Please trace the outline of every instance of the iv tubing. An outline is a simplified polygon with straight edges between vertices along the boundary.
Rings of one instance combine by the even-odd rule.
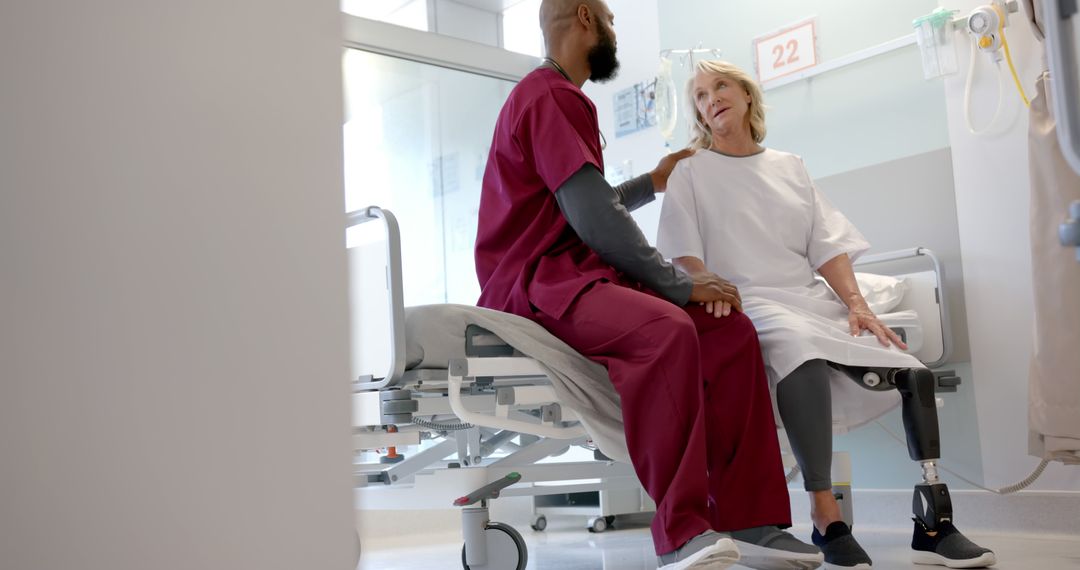
[[[998,101],[996,110],[994,115],[987,127],[981,130],[976,130],[972,123],[970,106],[973,80],[977,55],[974,42],[970,42],[971,47],[969,68],[965,85],[964,108],[964,115],[967,127],[970,132],[975,135],[985,135],[996,122],[1001,112],[1004,98],[1004,86],[999,68],[997,75],[998,81]]]

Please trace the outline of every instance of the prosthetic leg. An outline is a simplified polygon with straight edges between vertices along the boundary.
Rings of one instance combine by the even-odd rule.
[[[912,560],[917,563],[943,565],[953,568],[972,568],[989,566],[997,562],[994,553],[972,542],[960,533],[953,524],[952,504],[947,485],[938,478],[936,461],[940,458],[940,442],[935,391],[936,379],[930,370],[923,368],[860,368],[842,367],[845,371],[864,387],[873,390],[897,389],[902,396],[902,415],[910,458],[922,465],[923,481],[915,486],[912,505],[915,524],[912,542]]]
[[[948,487],[938,479],[936,462],[940,457],[940,442],[935,391],[935,377],[930,370],[923,368],[867,368],[845,367],[850,375],[865,388],[879,391],[897,388],[902,398],[902,415],[910,458],[922,464],[923,482],[915,486],[912,505],[915,518],[929,532],[936,531],[941,523],[952,521],[952,507]]]
[[[902,413],[910,458],[921,463],[923,474],[923,482],[915,486],[913,500],[913,513],[927,531],[936,531],[941,522],[951,522],[953,517],[951,500],[946,484],[939,481],[935,462],[940,458],[940,444],[935,391],[935,377],[929,369],[897,369],[890,383],[895,385],[902,397]]]

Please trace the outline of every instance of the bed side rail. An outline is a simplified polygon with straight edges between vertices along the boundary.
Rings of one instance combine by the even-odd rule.
[[[387,264],[385,269],[387,286],[390,301],[389,305],[391,333],[390,349],[391,353],[390,368],[384,377],[362,376],[353,383],[353,392],[379,390],[399,380],[405,372],[405,354],[404,307],[400,228],[395,216],[390,212],[375,206],[370,206],[346,214],[346,230],[374,220],[383,220],[386,232]]]
[[[931,249],[921,247],[911,248],[861,256],[852,264],[857,267],[912,258],[925,257],[932,262],[936,280],[936,289],[942,337],[942,353],[939,359],[925,364],[930,368],[937,368],[948,362],[952,355],[952,328],[947,297],[944,293],[945,289],[945,275],[944,268],[940,260]]]

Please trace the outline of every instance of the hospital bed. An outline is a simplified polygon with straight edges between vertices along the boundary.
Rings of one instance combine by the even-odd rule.
[[[462,506],[462,567],[474,569],[524,569],[528,558],[525,543],[515,528],[488,520],[488,501],[501,496],[535,496],[533,528],[542,531],[546,516],[560,510],[590,515],[588,529],[602,532],[616,515],[650,511],[655,507],[641,488],[628,461],[619,423],[604,420],[618,400],[603,368],[582,357],[532,321],[503,313],[458,305],[404,306],[400,229],[392,213],[374,206],[347,214],[348,228],[380,220],[385,226],[385,282],[388,298],[389,369],[382,375],[362,375],[353,384],[353,414],[357,501],[366,509],[424,509]],[[950,346],[941,265],[929,250],[918,248],[863,258],[861,266],[921,256],[933,261],[932,270],[904,275],[909,289],[883,319],[906,339],[917,358],[936,366],[948,360]],[[562,460],[558,457],[569,449],[587,450],[585,458]],[[573,509],[574,497],[598,497],[591,504]],[[349,263],[365,263],[352,249]],[[370,266],[352,274],[371,276]]]

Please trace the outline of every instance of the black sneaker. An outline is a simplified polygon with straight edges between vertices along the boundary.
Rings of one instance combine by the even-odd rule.
[[[950,568],[979,568],[991,566],[996,563],[996,557],[991,550],[978,546],[963,535],[952,523],[947,521],[940,524],[937,533],[931,537],[924,525],[916,519],[915,523],[912,542],[912,561],[917,564],[940,565]]]
[[[872,560],[854,538],[849,527],[842,521],[836,521],[829,525],[824,536],[820,534],[815,525],[812,532],[812,542],[819,547],[824,555],[826,569],[841,569],[868,570],[872,568]]]

